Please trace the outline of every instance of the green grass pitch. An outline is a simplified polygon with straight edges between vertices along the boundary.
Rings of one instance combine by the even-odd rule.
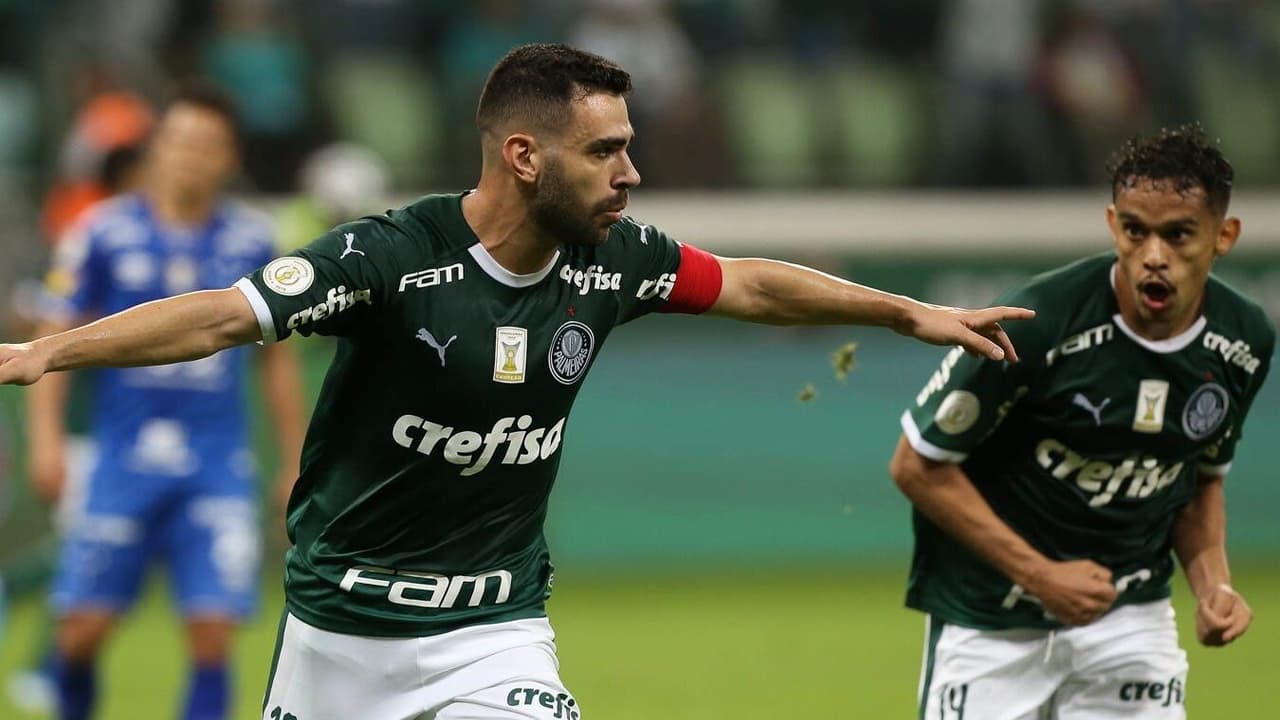
[[[558,632],[563,676],[590,718],[613,720],[749,720],[784,717],[859,718],[912,718],[923,627],[921,616],[900,607],[903,570],[789,571],[764,569],[738,572],[605,575],[565,573],[558,581],[550,612]],[[1237,584],[1251,601],[1257,618],[1248,636],[1224,651],[1199,648],[1192,639],[1193,607],[1180,579],[1175,601],[1192,668],[1188,686],[1190,717],[1242,720],[1267,717],[1263,696],[1271,691],[1280,671],[1280,571],[1273,563],[1256,562],[1237,569]],[[142,720],[174,717],[185,673],[178,630],[165,595],[157,586],[121,630],[105,658],[102,681],[105,701],[98,716],[102,720]],[[281,597],[274,589],[264,596],[262,613],[242,636],[236,655],[236,718],[259,718],[260,697],[270,658]],[[37,609],[29,599],[12,610],[0,650],[0,671],[6,676],[29,657],[39,625]],[[34,718],[20,713],[0,697],[0,718]]]

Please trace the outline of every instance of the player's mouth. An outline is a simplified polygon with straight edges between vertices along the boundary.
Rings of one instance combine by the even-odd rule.
[[[1155,312],[1163,311],[1172,305],[1175,290],[1172,285],[1160,279],[1153,278],[1141,282],[1138,286],[1139,294],[1142,304],[1149,310]]]

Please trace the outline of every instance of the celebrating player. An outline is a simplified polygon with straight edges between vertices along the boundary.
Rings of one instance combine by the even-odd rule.
[[[477,188],[460,194],[427,196],[397,211],[343,225],[291,255],[276,259],[225,291],[196,293],[136,308],[86,327],[24,345],[0,346],[0,382],[27,383],[50,371],[101,364],[145,365],[200,357],[236,344],[279,341],[294,333],[338,335],[338,347],[308,431],[300,478],[289,505],[286,607],[263,712],[264,719],[580,718],[581,708],[559,679],[553,635],[544,610],[553,575],[542,527],[572,404],[603,343],[616,326],[654,311],[719,314],[767,324],[879,324],[935,344],[959,345],[993,359],[1015,356],[998,322],[1032,315],[1015,307],[967,311],[924,305],[792,265],[764,260],[717,258],[623,215],[629,193],[641,180],[629,158],[628,73],[607,60],[560,45],[528,45],[513,50],[491,70],[477,109],[484,161]]]
[[[254,607],[260,562],[257,490],[244,401],[248,353],[241,349],[203,356],[183,364],[102,371],[96,378],[92,428],[98,459],[80,501],[67,511],[65,535],[52,595],[58,627],[53,671],[60,717],[74,720],[90,716],[95,698],[95,659],[120,616],[135,600],[150,562],[163,559],[185,622],[193,665],[183,718],[225,718],[229,693],[227,663],[234,626]],[[66,328],[77,317],[115,312],[148,301],[198,289],[223,288],[272,258],[274,251],[269,224],[246,209],[219,196],[236,167],[238,150],[231,104],[218,92],[194,86],[184,89],[166,110],[147,149],[141,189],[101,204],[61,247],[50,285]],[[68,491],[64,423],[67,376],[53,374],[34,386],[30,398],[30,468],[37,490],[52,501]],[[282,448],[281,486],[287,491],[295,478],[303,427],[297,364],[282,346],[261,352],[262,385]]]
[[[1024,360],[1017,366],[949,354],[900,420],[904,433],[891,464],[892,477],[913,503],[916,544],[906,604],[929,614],[927,653],[920,700],[922,716],[973,720],[1183,718],[1187,661],[1177,639],[1169,586],[1176,554],[1197,600],[1197,637],[1206,646],[1226,645],[1246,631],[1252,617],[1249,607],[1232,586],[1225,548],[1224,479],[1232,463],[1249,408],[1267,374],[1276,334],[1261,308],[1209,273],[1215,261],[1232,250],[1242,225],[1227,214],[1233,169],[1198,126],[1187,126],[1128,143],[1118,154],[1112,176],[1113,202],[1105,212],[1116,249],[1048,272],[1007,294],[1005,299],[1037,309],[1038,318],[1010,329]]]

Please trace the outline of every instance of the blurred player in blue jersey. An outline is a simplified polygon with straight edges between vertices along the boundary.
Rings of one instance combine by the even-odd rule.
[[[102,372],[96,379],[92,431],[100,451],[80,508],[68,523],[51,599],[58,618],[55,670],[60,716],[69,720],[90,717],[95,697],[94,659],[119,618],[136,599],[150,563],[163,562],[186,626],[193,668],[182,718],[226,718],[230,696],[227,667],[233,630],[254,608],[261,553],[256,481],[245,400],[249,350],[237,349],[188,363]],[[272,234],[268,221],[220,195],[238,166],[239,148],[232,105],[217,91],[195,86],[184,89],[163,113],[147,151],[141,190],[109,201],[92,212],[60,250],[55,271],[64,275],[60,322],[69,327],[83,317],[110,314],[138,304],[189,291],[224,287],[274,257]],[[30,398],[30,467],[35,488],[47,499],[58,499],[65,480],[63,419],[68,378],[54,374],[38,384]],[[261,385],[281,447],[280,486],[286,494],[296,475],[302,428],[301,399],[296,361],[277,347],[260,350]]]

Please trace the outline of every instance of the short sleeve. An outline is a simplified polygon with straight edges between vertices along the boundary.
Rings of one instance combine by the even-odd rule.
[[[407,239],[397,228],[377,218],[369,218],[339,226],[302,248],[273,260],[236,283],[252,306],[262,331],[263,341],[268,343],[284,339],[292,333],[349,336],[355,334],[372,311],[388,303],[395,291],[395,279],[403,274],[396,251]]]
[[[1030,391],[1032,384],[1044,366],[1044,360],[1049,344],[1044,326],[1049,320],[1041,317],[1032,320],[1009,323],[1004,326],[1021,360],[1016,364],[970,356],[957,346],[946,353],[939,367],[930,376],[900,420],[903,432],[909,443],[919,454],[939,462],[961,462],[1001,423],[1021,397]],[[1034,298],[1012,291],[994,302],[998,305],[1016,305],[1036,309]]]
[[[701,313],[711,307],[719,295],[722,279],[718,261],[711,255],[693,246],[678,242],[657,228],[627,218],[623,223],[623,240],[627,256],[628,273],[624,273],[625,283],[620,318],[621,322],[627,322],[652,312]]]

